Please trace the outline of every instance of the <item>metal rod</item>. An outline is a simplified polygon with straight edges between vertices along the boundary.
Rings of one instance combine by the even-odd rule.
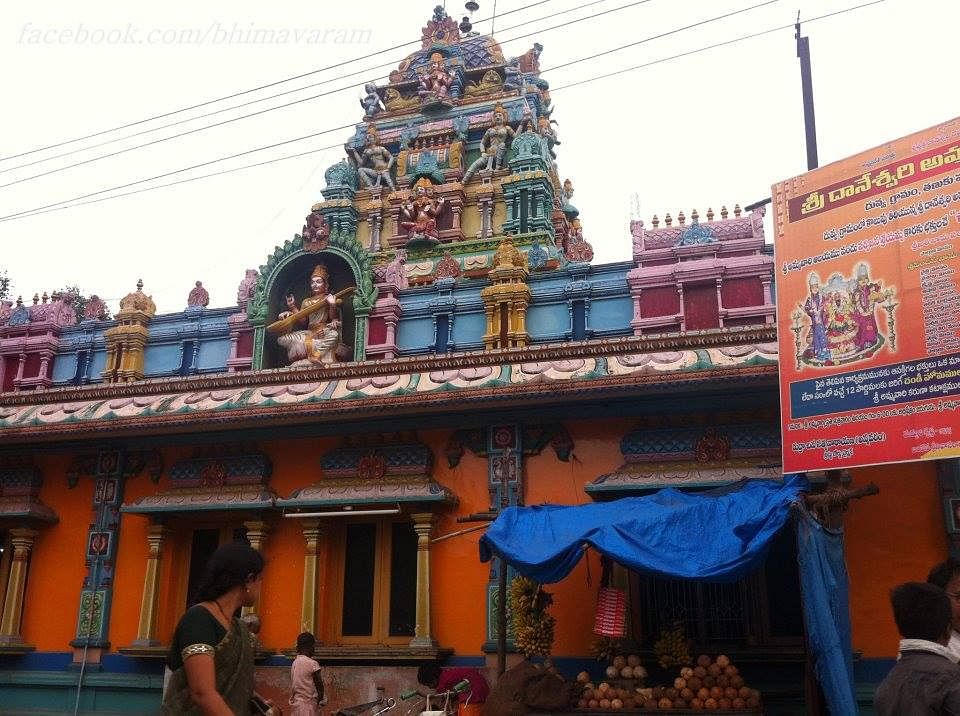
[[[489,528],[489,524],[482,524],[437,537],[431,540],[431,543],[435,543],[476,531]]]
[[[315,512],[308,512],[288,513],[284,514],[284,518],[305,518],[328,517],[351,516],[384,515],[398,514],[402,511],[398,508],[370,510],[346,510]]]
[[[508,565],[504,559],[500,558],[498,581],[497,636],[497,660],[498,676],[503,675],[506,670],[506,615],[507,585],[507,573]]]
[[[818,167],[818,157],[816,131],[810,55],[809,46],[809,39],[800,35],[800,23],[799,18],[795,26],[796,32],[795,37],[797,44],[797,55],[800,60],[806,148],[808,171]]]

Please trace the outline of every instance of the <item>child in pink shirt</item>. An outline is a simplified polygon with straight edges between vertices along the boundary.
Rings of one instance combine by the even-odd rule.
[[[297,637],[297,655],[291,667],[291,696],[289,702],[292,708],[291,712],[292,716],[320,716],[320,707],[326,703],[319,665],[313,657],[316,641],[312,633],[304,632]]]

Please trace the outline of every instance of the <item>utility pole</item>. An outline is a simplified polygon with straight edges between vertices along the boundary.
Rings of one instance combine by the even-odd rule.
[[[797,55],[800,60],[806,149],[808,171],[818,167],[818,158],[811,69],[809,45],[809,39],[801,36],[801,28],[798,11],[797,21],[795,25],[795,37],[797,45]]]

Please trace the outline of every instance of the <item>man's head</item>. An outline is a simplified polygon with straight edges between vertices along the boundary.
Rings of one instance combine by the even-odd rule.
[[[945,644],[949,641],[949,631],[951,616],[951,608],[949,599],[941,588],[929,583],[907,582],[893,589],[891,593],[891,600],[896,624],[901,636],[906,639],[920,639]]]
[[[439,683],[441,672],[440,667],[435,663],[428,663],[419,667],[417,674],[417,679],[419,683],[431,689],[435,689]]]
[[[298,654],[308,655],[313,655],[315,648],[316,641],[314,635],[309,632],[303,632],[297,636],[296,650]]]
[[[938,586],[946,592],[951,604],[952,614],[951,625],[954,631],[960,632],[960,560],[952,557],[935,566],[928,575],[928,583]]]

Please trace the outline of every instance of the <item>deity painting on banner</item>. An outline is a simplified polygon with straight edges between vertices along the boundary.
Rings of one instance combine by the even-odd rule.
[[[820,279],[816,273],[812,273],[808,279],[809,295],[804,305],[803,309],[811,322],[809,338],[812,354],[820,360],[827,360],[829,356],[826,334],[826,308],[824,296],[820,293]]]
[[[336,351],[340,342],[341,325],[339,304],[341,300],[329,292],[329,277],[327,268],[322,264],[318,264],[311,275],[310,284],[311,295],[298,306],[293,295],[286,295],[287,310],[278,315],[279,320],[288,319],[296,313],[309,308],[313,309],[307,319],[307,328],[293,330],[278,337],[278,344],[286,351],[290,367],[307,367],[320,364],[328,364],[336,361]]]
[[[894,322],[892,297],[894,288],[881,289],[880,281],[870,281],[868,264],[860,262],[852,279],[838,272],[831,274],[826,284],[821,286],[819,276],[812,272],[808,278],[808,294],[796,315],[801,318],[806,316],[806,346],[798,355],[803,364],[816,367],[839,365],[861,361],[874,355],[886,343],[892,353],[895,349],[893,334],[885,338],[878,325],[876,311],[879,306],[887,310],[889,330],[893,332]],[[798,326],[796,331],[804,331],[803,327]]]

